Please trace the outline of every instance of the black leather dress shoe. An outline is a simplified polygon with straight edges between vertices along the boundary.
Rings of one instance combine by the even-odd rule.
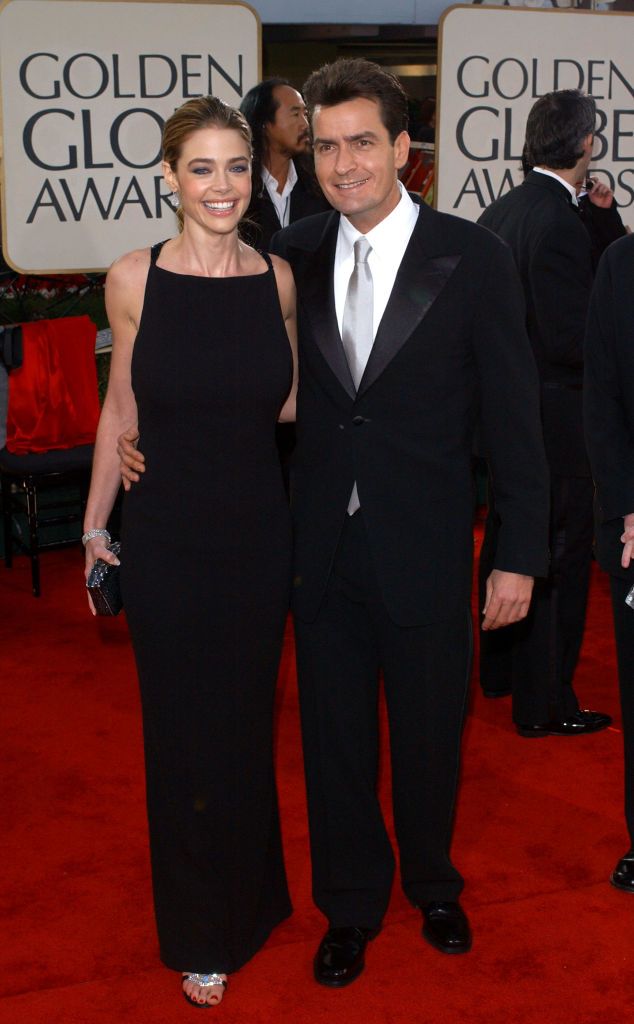
[[[520,736],[527,737],[539,737],[551,735],[563,736],[568,735],[578,735],[594,733],[602,730],[612,724],[612,718],[608,714],[586,710],[580,710],[560,720],[554,720],[546,723],[535,725],[517,724],[517,731]]]
[[[378,934],[378,930],[348,926],[350,927],[329,928],[321,942],[314,959],[314,975],[317,982],[328,987],[341,987],[351,983],[362,973],[365,965],[364,953],[367,943]]]
[[[458,902],[435,901],[422,906],[423,924],[422,935],[430,944],[443,953],[453,954],[466,953],[472,948],[472,936],[468,920]]]
[[[632,848],[620,859],[610,877],[611,884],[617,888],[627,892],[634,893],[634,848]]]

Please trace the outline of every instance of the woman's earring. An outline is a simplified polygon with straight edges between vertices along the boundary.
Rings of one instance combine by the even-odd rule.
[[[168,198],[168,200],[175,210],[180,206],[180,199],[178,191],[173,191]]]

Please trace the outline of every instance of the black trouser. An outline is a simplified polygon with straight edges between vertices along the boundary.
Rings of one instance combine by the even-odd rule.
[[[383,673],[390,732],[394,821],[399,849],[402,885],[407,896],[417,906],[432,900],[456,900],[464,884],[449,855],[462,728],[471,655],[471,618],[468,610],[449,621],[428,626],[404,628],[393,624],[384,606],[375,577],[361,511],[346,521],[325,600],[315,622],[295,622],[315,901],[333,926],[379,927],[387,906],[394,872],[394,860],[377,797],[379,673]]]
[[[536,579],[529,615],[523,622],[498,630],[481,634],[480,661],[480,681],[483,689],[493,691],[513,687],[513,721],[527,725],[539,724],[573,714],[579,707],[572,683],[583,636],[592,551],[593,527],[593,484],[589,478],[553,476],[551,484],[551,511],[550,534],[551,565],[548,579]],[[499,522],[493,501],[487,520],[481,557],[479,578],[481,608],[483,601],[484,586],[494,562]]]
[[[631,586],[631,581],[611,576],[610,580],[617,654],[624,748],[625,782],[625,816],[631,844],[634,848],[634,611],[625,604],[625,597]]]

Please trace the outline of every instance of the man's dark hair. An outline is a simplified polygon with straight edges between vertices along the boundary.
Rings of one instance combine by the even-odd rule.
[[[583,154],[583,141],[590,134],[595,134],[596,108],[594,99],[578,90],[571,89],[551,92],[538,99],[531,109],[526,125],[525,156],[527,162],[531,167],[542,166],[556,170],[573,168]]]
[[[378,65],[363,58],[342,58],[323,66],[311,74],[303,88],[305,100],[311,112],[317,106],[329,107],[360,98],[368,99],[377,103],[382,121],[393,144],[399,134],[408,129],[408,102],[406,93],[396,77]]]
[[[249,124],[256,147],[261,149],[265,138],[266,124],[272,124],[275,120],[276,112],[280,105],[274,94],[275,88],[279,86],[287,86],[291,84],[287,79],[279,77],[272,77],[261,82],[250,89],[245,95],[239,108]]]
[[[260,195],[262,190],[262,175],[261,171],[263,157],[266,151],[266,125],[274,123],[277,110],[280,105],[274,94],[275,88],[279,86],[287,86],[291,84],[287,79],[280,77],[272,77],[261,82],[249,90],[245,95],[239,108],[250,126],[253,140],[252,191],[254,196]]]

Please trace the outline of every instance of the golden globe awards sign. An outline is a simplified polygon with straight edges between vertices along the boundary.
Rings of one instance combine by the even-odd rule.
[[[458,6],[450,8],[441,20],[439,118],[437,165],[436,204],[440,210],[476,220],[487,205],[523,180],[520,162],[528,113],[538,97],[554,89],[577,88],[595,97],[598,115],[591,172],[613,188],[625,222],[634,226],[634,16],[628,14]]]
[[[6,0],[0,8],[0,79],[2,110],[2,209],[4,258],[18,270],[33,272],[105,269],[119,254],[174,234],[176,223],[161,174],[160,144],[163,121],[186,99],[212,93],[235,107],[260,77],[260,26],[256,13],[245,4],[204,2],[136,2],[101,0]]]

